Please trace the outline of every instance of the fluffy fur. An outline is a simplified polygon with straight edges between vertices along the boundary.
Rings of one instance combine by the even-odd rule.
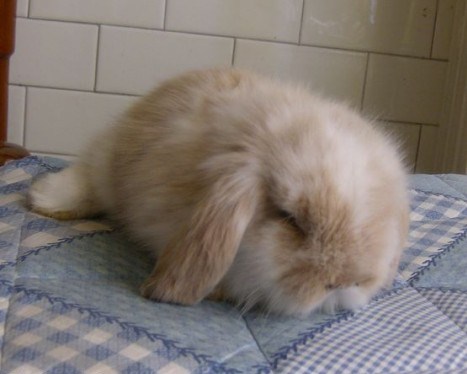
[[[320,307],[330,311],[340,308],[355,309],[366,304],[373,294],[393,280],[408,230],[408,208],[405,173],[394,144],[370,123],[348,107],[312,95],[303,89],[283,84],[242,71],[228,69],[192,72],[168,81],[132,106],[116,125],[94,141],[76,164],[57,174],[51,174],[33,184],[30,193],[30,202],[34,210],[55,218],[79,218],[106,211],[123,224],[131,235],[157,255],[154,269],[141,289],[144,296],[152,299],[183,304],[194,304],[207,297],[230,300],[247,308],[259,305],[272,312],[302,315]]]

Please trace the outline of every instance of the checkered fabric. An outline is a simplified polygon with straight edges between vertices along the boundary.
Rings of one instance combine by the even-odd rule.
[[[467,293],[459,290],[443,289],[420,288],[416,290],[434,305],[462,330],[467,333]]]
[[[138,287],[152,268],[152,259],[103,220],[57,221],[29,212],[25,196],[32,180],[40,174],[59,170],[54,161],[31,157],[5,165],[0,172],[0,374],[47,373],[56,374],[93,373],[99,374],[116,373],[258,373],[363,373],[458,374],[467,373],[467,237],[467,201],[450,195],[452,188],[444,187],[443,176],[425,176],[420,180],[432,182],[434,190],[411,190],[411,227],[408,245],[401,262],[400,271],[392,289],[383,291],[365,308],[355,313],[343,312],[333,315],[316,313],[304,319],[264,315],[254,311],[244,315],[230,305],[205,301],[194,307],[184,307],[147,301],[139,296]],[[467,176],[460,181],[467,192]]]
[[[12,297],[13,306],[10,311],[11,315],[8,322],[8,338],[10,342],[3,351],[5,366],[1,369],[9,373],[42,373],[46,372],[63,373],[153,373],[158,372],[189,373],[198,367],[197,361],[188,355],[181,356],[182,352],[163,340],[152,338],[151,335],[132,326],[123,324],[118,320],[87,310],[80,309],[60,300],[38,292],[18,290]]]
[[[414,290],[407,288],[389,296],[370,306],[366,311],[346,320],[333,322],[327,326],[321,327],[319,337],[314,339],[302,349],[298,349],[279,363],[277,368],[279,372],[296,374],[305,373],[391,373],[426,372],[441,373],[446,370],[465,368],[467,360],[467,335],[442,313]]]
[[[444,252],[460,240],[464,239],[467,233],[467,203],[463,200],[451,198],[437,194],[431,194],[418,191],[411,191],[412,204],[411,221],[411,227],[409,235],[409,242],[400,265],[400,272],[402,276],[410,282],[416,279],[426,266],[430,265],[431,260]]]

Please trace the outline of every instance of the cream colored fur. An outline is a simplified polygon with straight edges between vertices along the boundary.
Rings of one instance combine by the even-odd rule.
[[[102,211],[111,214],[125,226],[130,234],[158,256],[153,272],[142,287],[143,295],[153,299],[184,304],[194,304],[206,297],[228,299],[247,308],[258,305],[272,312],[304,315],[319,307],[332,311],[339,308],[354,309],[365,305],[376,292],[392,282],[408,230],[408,208],[405,173],[394,144],[368,121],[346,106],[314,96],[302,88],[286,85],[242,71],[226,69],[192,72],[167,82],[139,101],[107,132],[94,141],[76,165],[38,181],[31,187],[30,198],[33,209],[53,217],[64,218],[82,217]]]

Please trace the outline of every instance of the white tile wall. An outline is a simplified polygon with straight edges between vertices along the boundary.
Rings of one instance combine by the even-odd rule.
[[[43,154],[75,154],[95,131],[109,124],[134,98],[126,95],[141,95],[163,79],[189,69],[233,65],[253,69],[284,79],[301,82],[326,95],[345,100],[370,113],[395,122],[385,125],[398,135],[406,151],[409,166],[416,162],[418,171],[429,171],[432,164],[444,86],[445,71],[448,64],[455,0],[132,0],[18,0],[17,45],[11,64],[11,71],[9,140],[21,144],[25,138],[25,144],[31,151]]]
[[[385,129],[396,141],[400,146],[403,152],[403,159],[409,171],[414,171],[416,163],[419,144],[420,131],[422,126],[418,125],[403,123],[382,123]]]
[[[300,23],[302,15],[302,0],[193,0],[189,1],[183,0],[170,0],[167,4],[167,11],[166,28],[170,30],[231,36],[290,42],[298,42],[300,29]]]
[[[9,101],[8,124],[7,134],[8,136],[8,142],[23,145],[23,135],[24,123],[25,111],[26,87],[10,86],[9,89]]]
[[[418,173],[430,173],[434,172],[435,168],[434,169],[436,153],[434,151],[436,148],[436,144],[438,137],[438,128],[434,126],[423,126],[421,132],[420,142],[417,163],[415,171]]]
[[[16,29],[16,49],[11,59],[10,78],[11,83],[37,86],[56,87],[75,89],[86,89],[90,90],[94,87],[98,26],[59,22],[43,21],[18,18]]]
[[[78,153],[87,142],[100,130],[111,124],[122,110],[136,99],[132,96],[114,95],[41,88],[29,88],[27,98],[27,111],[26,120],[28,124],[25,134],[25,146],[33,151],[47,153],[55,153],[72,155]],[[52,133],[54,141],[50,140]]]
[[[432,124],[438,124],[440,115],[447,66],[447,62],[372,54],[369,61],[366,83],[364,103],[364,110],[381,116],[387,120]]]
[[[29,0],[17,0],[17,16],[20,17],[26,17],[28,16]]]
[[[436,12],[436,0],[396,0],[386,1],[364,0],[305,0],[303,23],[302,40],[305,44],[390,53],[429,57],[431,49],[432,37]]]
[[[438,10],[437,14],[435,31],[433,43],[432,56],[434,58],[447,60],[449,57],[450,41],[453,27],[455,6],[456,0],[440,0],[438,3]]]
[[[164,0],[57,0],[31,0],[30,11],[30,17],[36,18],[83,22],[108,24],[152,28],[163,28],[165,3]]]
[[[340,51],[329,49],[264,42],[238,40],[236,44],[234,66],[250,69],[288,80],[307,84],[314,90],[328,96],[345,100],[355,105],[360,106],[366,67],[367,57],[365,53]]]
[[[97,91],[114,92],[133,94],[143,94],[161,80],[190,69],[218,66],[229,66],[232,60],[233,46],[233,40],[226,38],[176,33],[102,26],[99,47]]]

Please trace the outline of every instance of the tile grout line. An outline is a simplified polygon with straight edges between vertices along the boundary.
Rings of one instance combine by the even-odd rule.
[[[11,86],[38,89],[61,91],[74,92],[88,94],[100,94],[104,95],[123,96],[127,97],[136,98],[140,97],[144,94],[132,94],[117,92],[98,90],[97,91],[71,88],[55,87],[51,86],[31,85],[14,83],[10,83]]]
[[[387,119],[381,118],[381,121],[388,123],[392,123],[397,124],[412,126],[414,125],[431,127],[436,128],[440,127],[439,126],[439,124],[427,123],[418,122],[410,121],[397,120]]]
[[[231,58],[231,67],[234,67],[235,57],[236,52],[237,38],[234,38],[233,41],[232,60]]]
[[[362,90],[360,107],[360,111],[363,111],[364,107],[364,102],[366,91],[367,82],[368,78],[368,74],[370,59],[370,53],[367,53],[366,63],[364,80],[363,81],[363,85]]]
[[[47,151],[46,152],[42,151],[29,150],[30,153],[34,155],[40,156],[51,157],[60,157],[64,159],[75,159],[79,157],[79,155],[77,154],[72,154],[62,153]]]
[[[168,1],[170,0],[165,0],[164,4],[163,21],[163,30],[166,30],[167,11],[168,7]]]
[[[298,45],[301,45],[302,40],[303,26],[304,19],[305,5],[305,1],[307,0],[302,0],[301,14],[300,25],[299,32]]]
[[[121,96],[131,98],[137,98],[142,96],[144,94],[131,94],[119,92],[115,92],[100,90],[95,91],[70,88],[57,87],[34,85],[28,85],[15,83],[11,83],[10,86],[20,87],[24,87],[27,89],[35,89],[42,90],[40,89],[49,90],[69,92],[73,92],[87,94],[107,95],[114,96]],[[437,128],[440,125],[431,123],[416,122],[408,120],[400,120],[384,118],[385,117],[380,115],[379,120],[387,123],[402,124],[410,126],[413,125],[419,125]]]
[[[378,122],[380,122],[384,125],[390,125],[388,126],[395,125],[400,125],[406,127],[412,127],[416,126],[417,127],[422,126],[433,127],[437,127],[437,125],[421,123],[410,122],[404,121],[388,120],[384,120],[382,119]]]
[[[26,134],[27,122],[26,124],[27,118],[27,107],[29,87],[26,86],[25,89],[24,104],[23,123],[22,140],[22,144],[20,144],[24,147],[26,147]]]
[[[98,74],[99,61],[99,57],[101,38],[102,29],[101,31],[101,25],[99,25],[98,28],[96,46],[95,64],[94,81],[93,92],[97,92]]]
[[[298,45],[297,42],[289,41],[267,39],[263,39],[252,37],[240,37],[233,35],[227,35],[211,34],[199,32],[174,30],[166,29],[137,26],[133,26],[113,24],[103,24],[89,22],[71,21],[56,20],[43,18],[36,18],[16,17],[24,19],[63,23],[66,24],[74,24],[100,26],[105,26],[117,28],[129,29],[137,31],[141,30],[172,33],[177,34],[200,36],[205,37],[229,39],[235,38],[239,40],[243,40],[267,43],[271,43],[285,45],[300,47],[309,47],[324,50],[362,54],[369,53],[386,56],[423,60],[448,63],[448,59],[434,58],[407,54],[401,54],[390,52],[385,52],[370,50],[349,49],[341,47],[317,45],[318,44],[302,44]]]
[[[439,8],[439,4],[440,6],[439,0],[436,0],[435,10],[435,14],[433,28],[432,36],[431,40],[430,53],[429,55],[431,59],[433,56],[434,45],[436,32],[438,16]]]

